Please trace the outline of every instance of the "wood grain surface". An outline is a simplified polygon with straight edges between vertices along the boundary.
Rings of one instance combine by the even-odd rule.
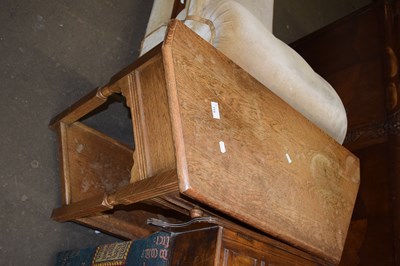
[[[133,177],[131,182],[153,176],[156,174],[176,168],[174,147],[173,142],[166,87],[161,53],[160,52],[138,67],[129,75],[131,80],[129,91],[130,100],[132,104],[131,111],[133,122],[135,139],[136,151],[140,160],[139,166],[139,172],[141,176],[138,178]]]
[[[75,202],[105,193],[110,194],[130,183],[130,172],[133,162],[131,149],[115,140],[79,122],[75,122],[67,127],[64,123],[61,127],[63,133],[62,144],[64,167],[63,179],[67,179],[69,203]]]
[[[239,219],[274,236],[335,263],[339,262],[350,220],[359,184],[359,164],[358,159],[227,58],[179,22],[173,21],[164,43],[163,50],[169,100],[177,160],[180,189],[182,193]],[[218,103],[220,119],[213,118],[211,102]],[[221,147],[222,141],[225,147]]]

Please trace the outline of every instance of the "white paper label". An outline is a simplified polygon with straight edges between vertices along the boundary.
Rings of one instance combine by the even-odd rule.
[[[217,102],[211,102],[212,115],[214,119],[220,119],[219,107]]]
[[[289,164],[293,163],[292,162],[292,160],[288,153],[286,153],[286,158]]]
[[[225,145],[223,141],[220,141],[219,144],[221,153],[225,153],[226,151]]]

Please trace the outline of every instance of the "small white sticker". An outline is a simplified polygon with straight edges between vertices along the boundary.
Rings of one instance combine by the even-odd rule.
[[[212,115],[214,119],[220,119],[219,107],[217,102],[211,102]]]
[[[286,158],[289,164],[293,163],[292,162],[292,161],[288,153],[286,153]]]
[[[225,153],[226,152],[225,143],[222,141],[220,141],[219,144],[221,153]]]

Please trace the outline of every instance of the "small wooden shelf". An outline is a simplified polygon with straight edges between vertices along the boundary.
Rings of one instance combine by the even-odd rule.
[[[100,192],[110,194],[116,192],[118,188],[122,188],[130,183],[130,174],[133,163],[133,151],[129,148],[101,133],[81,123],[77,122],[67,126],[63,123],[62,134],[62,153],[65,154],[63,164],[64,162],[65,177],[75,177],[67,181],[68,187],[65,188],[65,202],[70,203],[77,202],[98,195]]]

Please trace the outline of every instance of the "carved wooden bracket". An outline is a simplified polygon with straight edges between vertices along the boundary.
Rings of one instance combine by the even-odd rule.
[[[386,142],[388,138],[388,133],[390,127],[388,121],[382,121],[382,122],[371,124],[353,129],[348,131],[343,145],[351,150],[355,150],[367,147],[372,145]]]
[[[387,141],[390,135],[400,135],[400,110],[397,110],[396,112],[388,116],[387,120],[371,124],[353,129],[348,131],[343,146],[349,147],[353,150],[367,147],[374,144],[383,143]]]

